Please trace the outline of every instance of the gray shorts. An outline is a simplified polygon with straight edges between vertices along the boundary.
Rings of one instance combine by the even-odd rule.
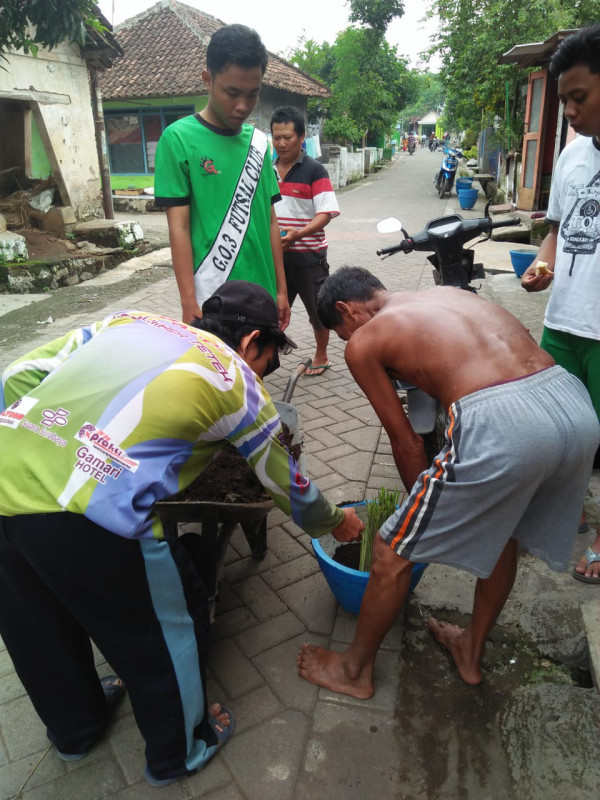
[[[580,381],[560,367],[554,366],[539,373],[467,395],[450,407],[445,445],[428,471],[421,473],[403,506],[382,525],[380,533],[385,542],[401,556],[411,561],[440,563],[464,569],[482,578],[488,578],[507,543],[512,537],[556,572],[564,570],[569,562],[600,433],[598,422],[587,391]]]

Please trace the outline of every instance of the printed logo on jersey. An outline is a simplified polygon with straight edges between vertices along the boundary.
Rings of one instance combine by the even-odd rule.
[[[54,425],[63,426],[67,424],[70,413],[69,411],[61,407],[60,406],[57,410],[47,409],[42,410],[42,417],[41,424],[48,428],[52,427]]]
[[[38,402],[38,398],[22,397],[6,409],[0,413],[0,425],[12,428],[17,428],[31,409]]]
[[[204,170],[205,175],[210,174],[220,174],[220,171],[216,169],[213,160],[206,156],[202,156],[199,160],[200,165]]]
[[[563,252],[573,254],[569,275],[572,275],[577,254],[590,255],[594,253],[600,242],[600,172],[598,172],[586,187],[581,185],[570,187],[568,196],[573,199],[573,204],[561,227],[561,234],[564,240]]]
[[[79,430],[75,437],[79,441],[87,445],[92,449],[106,457],[110,458],[124,468],[132,472],[136,472],[139,465],[139,461],[129,457],[126,452],[111,441],[111,436],[91,423],[86,422]]]
[[[123,471],[123,467],[112,464],[108,464],[105,459],[95,454],[91,449],[84,445],[77,449],[76,454],[78,459],[74,468],[86,474],[99,483],[106,484],[106,477],[116,480]]]

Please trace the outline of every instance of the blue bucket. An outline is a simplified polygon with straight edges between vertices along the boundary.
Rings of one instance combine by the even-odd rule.
[[[517,250],[510,250],[511,263],[514,271],[517,277],[520,278],[532,263],[538,254],[537,250],[535,251],[523,249]]]
[[[461,177],[456,180],[456,185],[457,191],[472,189],[473,179],[472,177]]]
[[[475,204],[478,197],[478,189],[457,189],[458,196],[460,208],[465,210],[469,210],[473,208]]]
[[[370,573],[350,568],[336,562],[324,550],[319,539],[311,539],[315,556],[332,592],[339,603],[345,610],[358,615]],[[428,564],[424,563],[414,563],[409,588],[409,594],[415,589],[421,578],[424,571]],[[365,501],[347,504],[342,507],[355,507],[367,505]]]

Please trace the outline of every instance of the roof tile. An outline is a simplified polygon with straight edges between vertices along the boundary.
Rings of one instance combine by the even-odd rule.
[[[119,100],[159,96],[197,95],[206,93],[200,75],[206,63],[206,47],[213,33],[227,23],[175,0],[161,0],[156,5],[116,27],[114,36],[125,55],[100,74],[100,86],[104,100]],[[329,97],[329,90],[323,85],[275,54],[269,53],[269,62],[264,78],[264,85],[309,97]]]

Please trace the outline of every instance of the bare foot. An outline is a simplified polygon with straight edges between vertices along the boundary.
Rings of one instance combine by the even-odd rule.
[[[437,641],[449,651],[458,669],[460,677],[469,685],[478,685],[484,680],[478,662],[473,663],[468,653],[468,644],[465,630],[456,625],[430,618],[428,624],[429,630]]]
[[[219,738],[228,726],[229,728],[231,722],[229,712],[224,709],[219,703],[214,703],[208,708],[209,713],[214,719],[213,727]]]
[[[368,699],[374,694],[374,688],[372,677],[372,664],[367,667],[355,678],[349,676],[344,654],[331,651],[304,642],[297,656],[298,673],[301,677],[310,682],[336,692],[349,695],[359,699]]]

